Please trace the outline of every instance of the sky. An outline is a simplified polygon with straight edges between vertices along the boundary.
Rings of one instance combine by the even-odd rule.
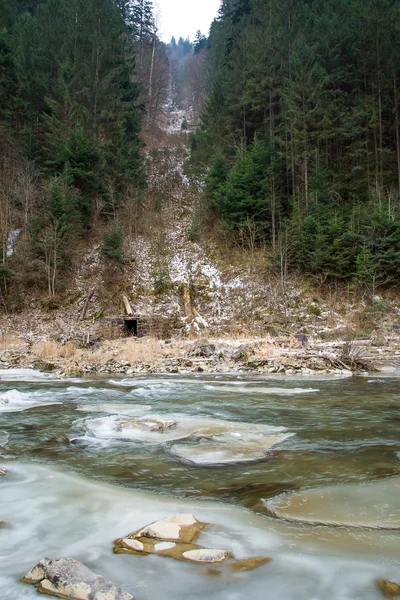
[[[200,29],[203,34],[207,35],[211,23],[216,16],[220,5],[220,0],[157,0],[154,2],[155,12],[159,12],[159,36],[165,42],[169,42],[174,35],[177,41],[181,35],[184,38],[188,37],[193,41],[196,31]]]

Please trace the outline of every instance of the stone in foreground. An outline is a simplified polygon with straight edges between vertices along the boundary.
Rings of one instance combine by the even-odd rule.
[[[195,562],[204,563],[212,563],[223,562],[229,555],[228,551],[217,549],[212,549],[202,548],[200,549],[190,550],[183,553],[183,557],[188,560]]]
[[[187,543],[193,542],[198,536],[201,531],[208,525],[200,522],[191,514],[177,514],[177,515],[155,522],[126,537],[131,538],[146,538]]]
[[[0,477],[3,476],[7,475],[8,471],[5,469],[0,468]]]
[[[22,582],[30,584],[37,585],[38,592],[66,599],[81,600],[133,600],[133,596],[115,584],[98,575],[91,571],[85,566],[77,560],[70,558],[57,560],[44,558],[22,578]]]
[[[396,597],[400,596],[400,585],[394,582],[384,579],[376,579],[376,583],[378,587],[386,598],[390,600]]]

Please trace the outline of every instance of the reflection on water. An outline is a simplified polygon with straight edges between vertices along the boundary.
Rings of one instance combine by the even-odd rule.
[[[362,495],[370,495],[373,514],[384,521],[400,519],[400,505],[387,501],[400,470],[400,440],[398,432],[400,417],[399,381],[391,378],[340,379],[214,378],[144,377],[119,380],[65,381],[23,375],[12,381],[1,380],[0,399],[0,465],[10,469],[10,475],[0,480],[0,519],[12,524],[12,536],[7,529],[0,530],[0,598],[36,598],[34,590],[19,587],[15,580],[44,555],[73,556],[133,592],[137,599],[172,597],[178,600],[188,597],[219,599],[265,598],[265,583],[268,577],[268,598],[356,600],[381,597],[373,583],[374,576],[400,580],[398,532],[321,527],[285,522],[269,517],[264,509],[269,499],[285,492],[295,492],[296,503],[289,507],[298,517],[305,497],[318,517],[344,512],[355,519]],[[216,525],[204,534],[203,542],[234,551],[237,556],[266,555],[274,559],[253,573],[206,577],[199,567],[151,557],[113,556],[110,551],[113,539],[176,511],[193,512]],[[150,430],[140,424],[157,420],[177,423],[163,432]],[[333,506],[336,491],[346,489],[356,490],[347,502]],[[325,490],[321,496],[310,490]],[[128,432],[120,425],[129,422]],[[252,509],[235,508],[231,503]]]

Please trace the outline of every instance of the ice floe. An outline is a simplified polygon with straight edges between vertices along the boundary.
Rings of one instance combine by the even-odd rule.
[[[0,412],[17,412],[26,410],[35,407],[61,404],[60,402],[40,399],[39,395],[32,393],[27,393],[19,392],[16,388],[2,393],[0,393]]]
[[[391,477],[374,481],[351,484],[328,486],[310,490],[282,495],[265,503],[268,510],[272,515],[289,521],[309,524],[377,529],[400,529],[400,477]]]
[[[289,432],[285,428],[262,424],[254,424],[209,418],[191,417],[180,415],[150,415],[139,418],[127,418],[127,416],[114,414],[109,416],[82,420],[76,425],[84,428],[86,441],[92,438],[94,442],[104,440],[122,440],[126,441],[165,444],[169,452],[179,457],[197,464],[215,464],[253,461],[263,459],[268,451],[294,434]]]

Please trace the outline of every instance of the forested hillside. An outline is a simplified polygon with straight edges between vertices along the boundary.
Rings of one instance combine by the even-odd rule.
[[[313,275],[321,282],[331,279],[347,279],[370,284],[394,282],[400,280],[400,139],[399,126],[400,68],[400,4],[392,0],[223,0],[218,16],[211,27],[206,60],[208,95],[200,127],[191,139],[194,164],[207,167],[206,186],[209,206],[222,220],[223,225],[242,244],[266,244],[271,250],[272,265],[284,276],[291,271]]]
[[[9,281],[31,283],[39,290],[46,286],[50,296],[54,296],[63,278],[67,278],[73,248],[84,233],[99,225],[110,223],[104,246],[105,256],[119,260],[121,232],[118,219],[124,204],[135,202],[145,181],[140,128],[147,126],[165,98],[169,85],[167,61],[163,47],[158,38],[151,1],[143,0],[132,2],[105,0],[0,0],[0,187],[1,282],[5,292]],[[17,252],[10,266],[10,233],[22,233]]]
[[[166,295],[180,315],[190,290],[192,306],[216,312],[195,282],[200,265],[212,265],[218,280],[226,281],[248,272],[261,295],[264,282],[276,281],[281,290],[292,275],[304,275],[321,286],[345,282],[372,298],[377,289],[400,282],[400,61],[400,4],[392,0],[349,1],[345,0],[224,0],[207,37],[198,30],[193,41],[180,37],[163,44],[151,0],[0,0],[0,293],[5,313],[28,306],[27,290],[35,306],[63,307],[69,301],[77,312],[96,286],[98,305],[93,315],[115,310],[112,296],[127,292],[138,310],[161,310]],[[237,283],[246,297],[250,288]],[[191,154],[189,165],[187,147],[189,139]]]

